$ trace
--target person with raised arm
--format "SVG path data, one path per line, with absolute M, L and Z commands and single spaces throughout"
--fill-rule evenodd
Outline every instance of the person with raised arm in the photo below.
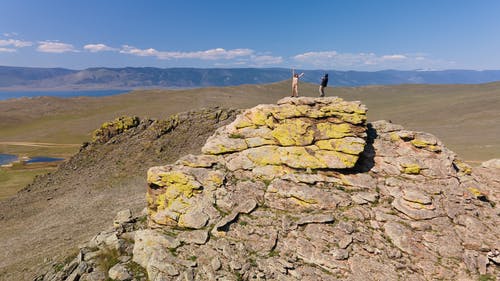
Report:
M 293 68 L 292 71 L 292 96 L 290 97 L 298 97 L 299 95 L 298 90 L 298 86 L 299 78 L 303 76 L 304 75 L 303 71 L 301 74 L 296 74 Z

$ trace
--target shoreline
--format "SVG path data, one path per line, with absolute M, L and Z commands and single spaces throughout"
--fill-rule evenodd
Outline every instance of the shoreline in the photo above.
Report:
M 5 101 L 15 99 L 22 99 L 26 98 L 30 99 L 42 97 L 70 98 L 79 97 L 102 97 L 111 96 L 129 93 L 133 89 L 101 89 L 79 90 L 73 89 L 41 90 L 33 89 L 35 90 L 6 90 L 0 89 L 0 101 Z
M 17 164 L 24 166 L 26 165 L 39 164 L 55 163 L 60 162 L 67 160 L 66 158 L 60 158 L 44 156 L 35 156 L 31 157 L 23 155 L 6 154 L 0 153 L 0 155 L 14 156 L 16 158 L 15 159 L 5 163 L 0 164 L 0 167 L 5 168 L 11 168 L 15 166 Z

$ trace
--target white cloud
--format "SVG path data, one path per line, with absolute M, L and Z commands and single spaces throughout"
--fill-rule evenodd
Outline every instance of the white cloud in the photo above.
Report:
M 182 53 L 181 58 L 193 58 L 206 60 L 229 59 L 233 59 L 239 57 L 243 57 L 251 55 L 255 52 L 250 49 L 238 49 L 226 50 L 222 48 L 215 48 L 217 49 L 212 49 L 204 51 L 190 52 Z
M 280 56 L 277 57 L 268 55 L 262 55 L 258 56 L 257 54 L 257 56 L 253 56 L 250 58 L 250 62 L 255 66 L 274 65 L 280 64 L 284 62 L 283 58 Z
M 375 54 L 371 53 L 360 53 L 356 54 L 348 53 L 339 53 L 336 51 L 324 51 L 320 52 L 309 52 L 297 55 L 293 57 L 294 60 L 301 63 L 315 67 L 325 68 L 336 67 L 340 65 L 349 67 L 350 66 L 366 64 L 370 65 L 375 63 L 374 58 L 376 58 Z
M 72 44 L 63 43 L 56 41 L 39 41 L 38 44 L 37 51 L 41 52 L 52 53 L 60 53 L 73 52 L 77 52 L 77 51 Z
M 0 46 L 11 46 L 17 48 L 19 48 L 31 46 L 34 44 L 32 42 L 19 40 L 13 39 L 0 39 Z
M 16 49 L 8 48 L 4 48 L 0 47 L 0 53 L 10 53 L 18 51 Z
M 14 32 L 7 32 L 2 34 L 4 35 L 2 36 L 7 37 L 14 37 L 18 36 L 18 33 Z
M 189 59 L 212 60 L 217 60 L 224 59 L 226 60 L 253 55 L 254 51 L 250 49 L 238 49 L 226 50 L 222 48 L 211 49 L 202 51 L 187 52 L 167 51 L 159 51 L 155 49 L 151 48 L 147 49 L 141 49 L 131 46 L 127 45 L 123 45 L 119 53 L 129 54 L 139 56 L 153 56 L 159 59 L 167 60 L 174 59 Z
M 399 54 L 395 54 L 393 55 L 383 55 L 381 58 L 384 60 L 400 60 L 408 58 L 404 55 Z
M 139 56 L 158 56 L 158 51 L 152 48 L 146 49 L 138 49 L 138 48 L 127 45 L 123 45 L 121 50 L 118 52 L 125 54 L 129 54 Z
M 336 51 L 323 51 L 319 52 L 308 52 L 293 56 L 292 60 L 296 62 L 296 67 L 322 68 L 331 69 L 356 70 L 370 70 L 393 69 L 406 69 L 433 68 L 438 67 L 445 68 L 454 65 L 450 62 L 429 58 L 428 55 L 422 53 L 408 54 L 400 54 L 378 55 L 374 53 L 340 53 Z
M 309 52 L 302 54 L 296 55 L 294 58 L 299 61 L 305 61 L 312 60 L 314 61 L 320 59 L 330 59 L 335 57 L 339 55 L 338 54 L 336 51 L 324 51 L 322 52 Z
M 88 51 L 93 53 L 105 51 L 117 51 L 118 49 L 110 47 L 104 44 L 88 44 L 83 47 L 83 48 Z

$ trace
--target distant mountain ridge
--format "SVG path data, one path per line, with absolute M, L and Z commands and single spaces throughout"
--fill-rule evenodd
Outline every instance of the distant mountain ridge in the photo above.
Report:
M 290 79 L 291 73 L 290 69 L 282 68 L 167 68 L 141 67 L 109 68 L 106 67 L 90 68 L 82 70 L 75 70 L 60 68 L 39 68 L 0 66 L 0 89 L 7 90 L 96 89 L 123 89 L 146 88 L 184 88 L 218 86 L 233 86 L 245 84 L 259 84 L 270 83 Z M 330 85 L 345 86 L 412 84 L 474 84 L 500 81 L 500 70 L 486 70 L 482 71 L 468 70 L 453 70 L 431 71 L 413 70 L 409 71 L 387 70 L 370 72 L 364 71 L 309 70 L 296 70 L 305 74 L 301 81 L 313 83 L 319 83 L 320 79 L 325 72 L 330 74 Z

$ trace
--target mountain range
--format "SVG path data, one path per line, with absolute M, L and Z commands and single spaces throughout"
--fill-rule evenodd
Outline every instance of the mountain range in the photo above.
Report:
M 286 80 L 291 77 L 291 70 L 284 68 L 166 68 L 140 67 L 110 68 L 105 67 L 89 68 L 82 70 L 75 70 L 60 68 L 40 68 L 0 66 L 0 90 L 32 90 L 109 89 L 162 88 L 188 88 L 218 86 L 233 86 L 245 84 L 262 84 Z M 301 78 L 303 82 L 318 83 L 325 72 L 330 74 L 330 85 L 341 86 L 383 85 L 406 84 L 473 84 L 500 81 L 500 70 L 447 70 L 435 71 L 413 70 L 408 71 L 392 70 L 386 70 L 370 72 L 362 71 L 312 70 L 295 70 L 306 74 Z

